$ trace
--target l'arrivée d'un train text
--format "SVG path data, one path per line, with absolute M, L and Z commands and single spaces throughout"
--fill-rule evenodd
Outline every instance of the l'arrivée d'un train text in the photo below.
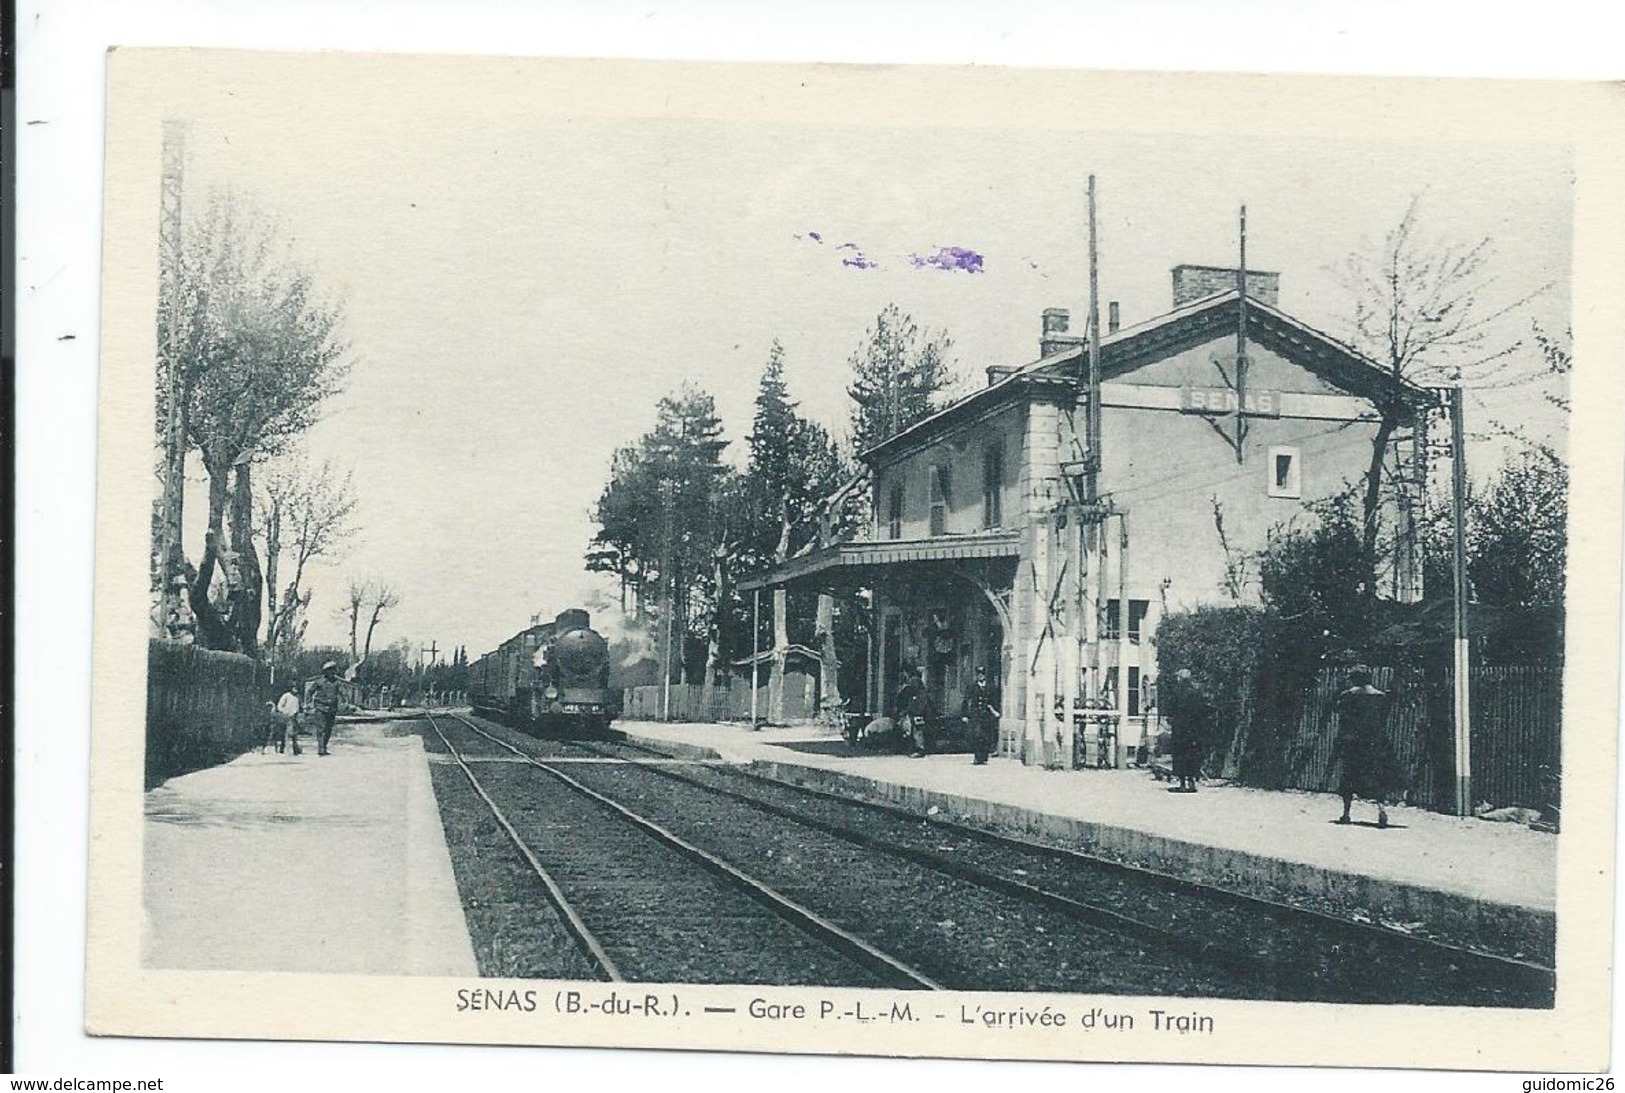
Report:
M 538 990 L 458 989 L 456 1007 L 458 1012 L 511 1011 L 530 1013 L 550 1008 L 555 1014 L 642 1018 L 727 1017 L 769 1022 L 836 1021 L 895 1024 L 941 1021 L 994 1029 L 1073 1028 L 1083 1031 L 1130 1032 L 1138 1030 L 1181 1035 L 1215 1033 L 1215 1019 L 1207 1014 L 1152 1008 L 1133 1011 L 1093 1005 L 1076 1009 L 1051 1006 L 1036 1007 L 964 1003 L 951 1007 L 929 1006 L 916 999 L 886 1003 L 868 999 L 841 1001 L 823 998 L 813 1002 L 784 1002 L 756 996 L 746 1006 L 728 1005 L 687 1006 L 679 995 L 648 992 L 558 990 L 550 998 Z

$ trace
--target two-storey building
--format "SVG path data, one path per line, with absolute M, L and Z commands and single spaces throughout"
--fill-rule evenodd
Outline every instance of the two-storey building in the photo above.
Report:
M 1334 496 L 1363 481 L 1372 460 L 1383 406 L 1403 423 L 1385 442 L 1384 458 L 1413 468 L 1420 452 L 1415 426 L 1430 395 L 1278 309 L 1278 274 L 1248 272 L 1244 302 L 1235 270 L 1182 265 L 1173 270 L 1173 308 L 1151 320 L 1117 329 L 1115 304 L 1100 340 L 1100 438 L 1090 451 L 1086 344 L 1060 308 L 1043 313 L 1039 358 L 1021 367 L 990 366 L 987 385 L 860 455 L 871 471 L 874 521 L 866 536 L 811 551 L 746 585 L 871 592 L 872 619 L 866 708 L 890 714 L 902 666 L 922 667 L 936 708 L 953 714 L 980 666 L 1002 683 L 1004 751 L 1035 761 L 1068 763 L 1090 749 L 1075 746 L 1074 724 L 1093 747 L 1100 726 L 1119 742 L 1112 759 L 1140 740 L 1155 670 L 1152 642 L 1159 619 L 1172 609 L 1258 598 L 1255 570 L 1247 564 L 1271 530 L 1300 516 L 1306 502 Z M 1382 520 L 1392 543 L 1384 593 L 1410 599 L 1418 592 L 1407 497 L 1386 495 Z

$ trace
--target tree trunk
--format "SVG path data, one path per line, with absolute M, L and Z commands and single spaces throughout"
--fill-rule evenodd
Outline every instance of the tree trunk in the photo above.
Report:
M 370 655 L 370 647 L 374 631 L 379 621 L 384 606 L 380 605 L 375 607 L 371 614 L 365 637 L 365 643 L 362 651 L 361 660 L 365 662 Z
M 831 709 L 839 706 L 842 701 L 839 677 L 839 665 L 833 629 L 834 596 L 827 592 L 820 592 L 817 603 L 816 628 L 820 652 L 820 709 Z
M 278 632 L 283 624 L 286 614 L 282 599 L 278 594 L 278 574 L 281 537 L 281 504 L 274 499 L 266 516 L 266 545 L 267 549 L 265 563 L 266 610 L 267 614 L 265 644 L 266 658 L 274 663 L 278 655 Z
M 1377 432 L 1373 439 L 1371 456 L 1366 474 L 1362 508 L 1362 542 L 1363 562 L 1366 568 L 1365 591 L 1368 597 L 1374 594 L 1377 586 L 1377 542 L 1379 534 L 1382 478 L 1388 445 L 1399 423 L 1392 413 L 1384 412 Z
M 185 460 L 188 444 L 188 405 L 189 399 L 184 370 L 173 358 L 168 365 L 172 372 L 170 415 L 165 441 L 164 481 L 160 518 L 159 571 L 161 611 L 166 623 L 177 604 L 178 594 L 173 581 L 184 573 L 185 565 L 182 541 Z
M 230 651 L 231 635 L 226 622 L 209 596 L 224 533 L 224 515 L 228 494 L 228 466 L 217 473 L 210 467 L 209 512 L 209 525 L 206 533 L 204 554 L 189 590 L 191 607 L 196 620 L 198 643 L 207 648 Z
M 257 659 L 259 655 L 258 636 L 262 612 L 263 579 L 253 538 L 252 519 L 252 464 L 244 460 L 234 468 L 234 491 L 230 512 L 232 548 L 237 557 L 238 576 L 231 616 L 237 646 L 242 652 Z
M 774 724 L 785 724 L 785 677 L 788 647 L 787 591 L 782 585 L 773 589 L 773 605 L 774 649 L 769 683 L 768 722 Z M 790 531 L 790 525 L 787 511 L 781 511 L 781 524 L 779 540 L 775 550 L 775 564 L 781 566 L 787 560 Z
M 349 630 L 351 659 L 353 664 L 359 659 L 357 637 L 358 620 L 360 605 L 358 601 L 352 601 L 349 616 Z

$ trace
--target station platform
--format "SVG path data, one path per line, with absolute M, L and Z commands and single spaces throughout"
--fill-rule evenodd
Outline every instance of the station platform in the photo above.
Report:
M 854 750 L 832 730 L 821 726 L 751 729 L 746 725 L 622 721 L 614 726 L 633 740 L 677 754 L 749 763 L 771 777 L 1024 835 L 1227 888 L 1497 953 L 1551 964 L 1555 945 L 1557 836 L 1513 824 L 1460 818 L 1402 806 L 1389 806 L 1390 828 L 1376 828 L 1374 806 L 1356 801 L 1352 825 L 1335 824 L 1342 802 L 1334 795 L 1205 783 L 1197 794 L 1171 793 L 1145 769 L 1048 771 L 997 757 L 977 767 L 965 753 L 919 757 Z
M 171 779 L 145 794 L 143 963 L 153 968 L 467 976 L 477 971 L 421 741 L 415 735 L 393 734 L 384 723 L 340 719 L 327 757 L 317 757 L 313 738 L 302 737 L 303 755 L 250 752 L 232 762 Z

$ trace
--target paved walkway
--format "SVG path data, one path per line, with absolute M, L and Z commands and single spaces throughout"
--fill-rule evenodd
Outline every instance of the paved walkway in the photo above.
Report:
M 978 768 L 967 755 L 941 755 L 924 758 L 852 752 L 834 732 L 815 726 L 751 731 L 743 725 L 619 722 L 615 726 L 632 736 L 711 748 L 726 758 L 775 763 L 846 774 L 923 792 L 908 795 L 918 803 L 933 796 L 967 798 L 1149 836 L 1159 846 L 1166 841 L 1232 852 L 1317 871 L 1355 875 L 1398 886 L 1449 893 L 1468 900 L 1543 913 L 1555 911 L 1557 836 L 1532 831 L 1520 825 L 1451 817 L 1416 808 L 1390 807 L 1391 830 L 1376 829 L 1373 808 L 1356 801 L 1354 826 L 1332 824 L 1342 807 L 1333 795 L 1208 785 L 1195 795 L 1174 794 L 1142 770 L 1050 772 L 1000 758 Z
M 146 794 L 144 963 L 161 968 L 473 976 L 477 971 L 420 739 L 389 734 L 384 724 L 339 724 L 329 758 L 316 757 L 313 739 L 303 756 L 249 753 L 228 764 L 172 779 Z

